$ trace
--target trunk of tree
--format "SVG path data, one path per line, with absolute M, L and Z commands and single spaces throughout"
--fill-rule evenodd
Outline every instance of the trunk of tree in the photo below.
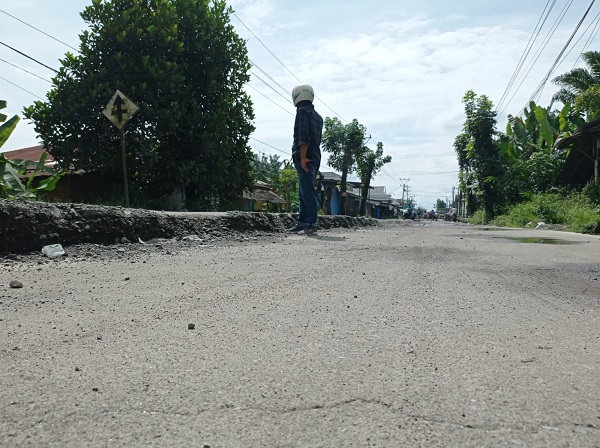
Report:
M 347 215 L 347 205 L 348 201 L 347 192 L 347 178 L 350 160 L 351 160 L 350 153 L 350 149 L 346 147 L 344 155 L 344 159 L 340 189 L 341 193 L 340 210 L 340 215 Z
M 366 215 L 366 210 L 368 197 L 368 193 L 370 188 L 370 178 L 368 181 L 362 184 L 361 189 L 361 199 L 359 215 L 364 216 Z
M 342 176 L 340 188 L 341 193 L 340 210 L 340 214 L 342 215 L 346 215 L 347 207 L 347 168 L 344 168 L 344 170 L 342 170 Z

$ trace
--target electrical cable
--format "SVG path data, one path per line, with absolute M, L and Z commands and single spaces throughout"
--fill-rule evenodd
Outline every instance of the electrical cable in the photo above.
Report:
M 294 116 L 294 114 L 280 105 L 263 93 L 250 84 L 247 84 L 248 86 L 264 97 L 275 105 L 280 108 L 285 112 L 291 115 L 292 116 Z
M 5 63 L 34 76 L 51 84 L 52 84 L 52 81 L 50 81 L 44 78 L 17 65 L 5 60 L 1 58 L 0 57 L 0 61 L 5 62 Z
M 302 81 L 283 63 L 257 36 L 237 15 L 233 10 L 232 13 L 236 18 L 256 39 L 293 77 L 300 83 L 302 83 Z M 328 109 L 335 115 L 343 121 L 347 123 L 349 122 L 346 120 L 325 103 L 321 98 L 315 95 L 315 99 L 317 99 Z
M 59 72 L 51 67 L 48 66 L 28 55 L 10 46 L 2 42 L 0 42 L 0 44 L 5 46 L 10 49 L 35 62 L 56 73 L 60 73 Z
M 78 52 L 79 54 L 79 50 L 64 42 L 58 39 L 28 23 L 10 14 L 5 11 L 0 9 L 0 13 L 1 12 L 24 24 L 29 27 L 35 30 L 68 47 Z
M 16 84 L 1 76 L 0 75 L 0 79 L 1 79 L 26 92 L 41 100 L 45 100 L 43 98 L 28 90 Z
M 283 95 L 263 79 L 251 70 L 250 69 L 250 73 L 255 77 L 262 82 L 277 94 L 283 98 L 286 102 L 290 102 L 291 100 Z
M 248 137 L 253 140 L 254 140 L 259 143 L 264 145 L 277 151 L 285 154 L 290 156 L 291 158 L 291 151 L 284 151 L 271 145 L 257 139 L 253 137 Z
M 600 18 L 600 11 L 580 36 L 571 47 L 568 52 L 564 55 L 559 63 L 556 68 L 558 68 L 565 60 L 577 45 L 587 33 L 591 26 L 596 22 L 594 29 L 595 30 L 598 24 L 598 18 Z M 591 33 L 590 36 L 586 42 L 584 46 L 590 43 Z M 579 60 L 579 58 L 583 52 L 583 49 L 582 51 L 577 59 L 576 64 Z
M 540 96 L 546 83 L 558 65 L 559 61 L 576 34 L 595 2 L 595 0 L 592 0 L 588 8 L 574 30 L 553 64 L 536 90 L 530 99 L 530 101 Z
M 595 38 L 600 30 L 600 11 L 595 18 L 596 23 L 590 34 L 587 41 L 583 46 L 581 51 L 578 57 L 573 65 L 572 69 L 574 69 L 580 61 L 581 57 L 585 52 L 591 43 Z M 591 25 L 588 26 L 588 30 Z M 587 32 L 587 28 L 584 33 Z
M 556 0 L 554 0 L 544 19 L 544 15 L 550 4 L 550 0 L 548 0 L 544 9 L 538 21 L 520 58 L 508 84 L 504 91 L 504 92 L 497 105 L 496 110 L 497 110 L 501 107 L 503 102 L 511 89 L 531 50 L 548 17 L 556 2 Z
M 285 95 L 289 95 L 290 90 L 287 89 L 280 84 L 273 78 L 264 70 L 254 62 L 251 60 L 248 61 L 252 64 L 251 65 L 255 67 L 271 80 L 276 86 L 280 88 Z
M 514 98 L 516 94 L 523 84 L 529 75 L 545 49 L 568 11 L 574 0 L 570 0 L 559 14 L 559 15 L 545 37 L 540 47 L 537 51 L 532 62 L 529 65 L 529 67 L 526 73 L 508 102 L 504 105 L 503 109 L 498 114 L 502 114 L 507 107 Z M 527 104 L 532 100 L 531 96 Z M 523 108 L 518 115 L 520 115 L 524 109 Z

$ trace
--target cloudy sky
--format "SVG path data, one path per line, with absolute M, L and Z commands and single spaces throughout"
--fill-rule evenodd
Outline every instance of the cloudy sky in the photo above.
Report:
M 246 39 L 250 58 L 255 65 L 248 92 L 254 100 L 256 129 L 251 142 L 254 151 L 289 157 L 294 109 L 290 100 L 291 89 L 300 81 L 313 85 L 317 95 L 316 108 L 324 116 L 338 116 L 344 121 L 355 119 L 367 127 L 373 146 L 380 140 L 394 160 L 375 177 L 375 185 L 384 185 L 396 198 L 402 195 L 401 179 L 409 179 L 410 194 L 424 207 L 431 207 L 437 198 L 447 199 L 457 184 L 458 168 L 452 145 L 455 136 L 461 132 L 464 115 L 461 99 L 468 89 L 487 95 L 498 106 L 498 129 L 504 130 L 507 114 L 516 115 L 527 103 L 545 77 L 592 2 L 588 0 L 411 0 L 302 0 L 229 0 L 236 12 L 231 21 L 242 37 Z M 21 112 L 22 108 L 45 96 L 50 86 L 51 71 L 6 47 L 10 46 L 53 68 L 58 68 L 58 61 L 71 47 L 78 47 L 78 35 L 86 26 L 78 14 L 91 0 L 21 0 L 0 4 L 0 44 L 0 85 L 0 98 L 9 101 L 9 115 Z M 562 57 L 551 78 L 574 67 L 584 49 L 598 50 L 597 34 L 600 4 L 594 4 Z M 32 125 L 23 120 L 2 150 L 17 149 L 38 144 Z M 499 103 L 529 42 L 529 54 L 505 101 Z M 557 87 L 548 81 L 537 102 L 546 107 Z M 63 43 L 31 28 L 19 20 L 37 28 Z

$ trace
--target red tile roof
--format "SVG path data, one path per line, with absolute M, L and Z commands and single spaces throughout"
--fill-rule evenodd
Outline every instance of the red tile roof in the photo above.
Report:
M 42 145 L 41 145 L 9 151 L 3 153 L 6 158 L 10 160 L 19 159 L 23 159 L 27 160 L 38 161 L 41 157 L 45 149 Z M 46 164 L 48 164 L 54 160 L 49 154 L 46 160 Z

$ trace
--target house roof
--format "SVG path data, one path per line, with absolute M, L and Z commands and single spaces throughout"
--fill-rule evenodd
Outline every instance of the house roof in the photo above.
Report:
M 30 147 L 4 152 L 3 153 L 6 158 L 10 160 L 21 159 L 36 161 L 40 159 L 45 150 L 44 146 L 40 145 Z M 46 164 L 48 164 L 54 160 L 50 154 L 49 154 L 46 160 Z
M 594 177 L 594 140 L 600 136 L 600 118 L 584 125 L 581 131 L 559 142 L 557 146 L 560 149 L 569 149 L 566 160 L 559 174 L 558 179 L 560 183 L 575 186 L 584 185 Z

